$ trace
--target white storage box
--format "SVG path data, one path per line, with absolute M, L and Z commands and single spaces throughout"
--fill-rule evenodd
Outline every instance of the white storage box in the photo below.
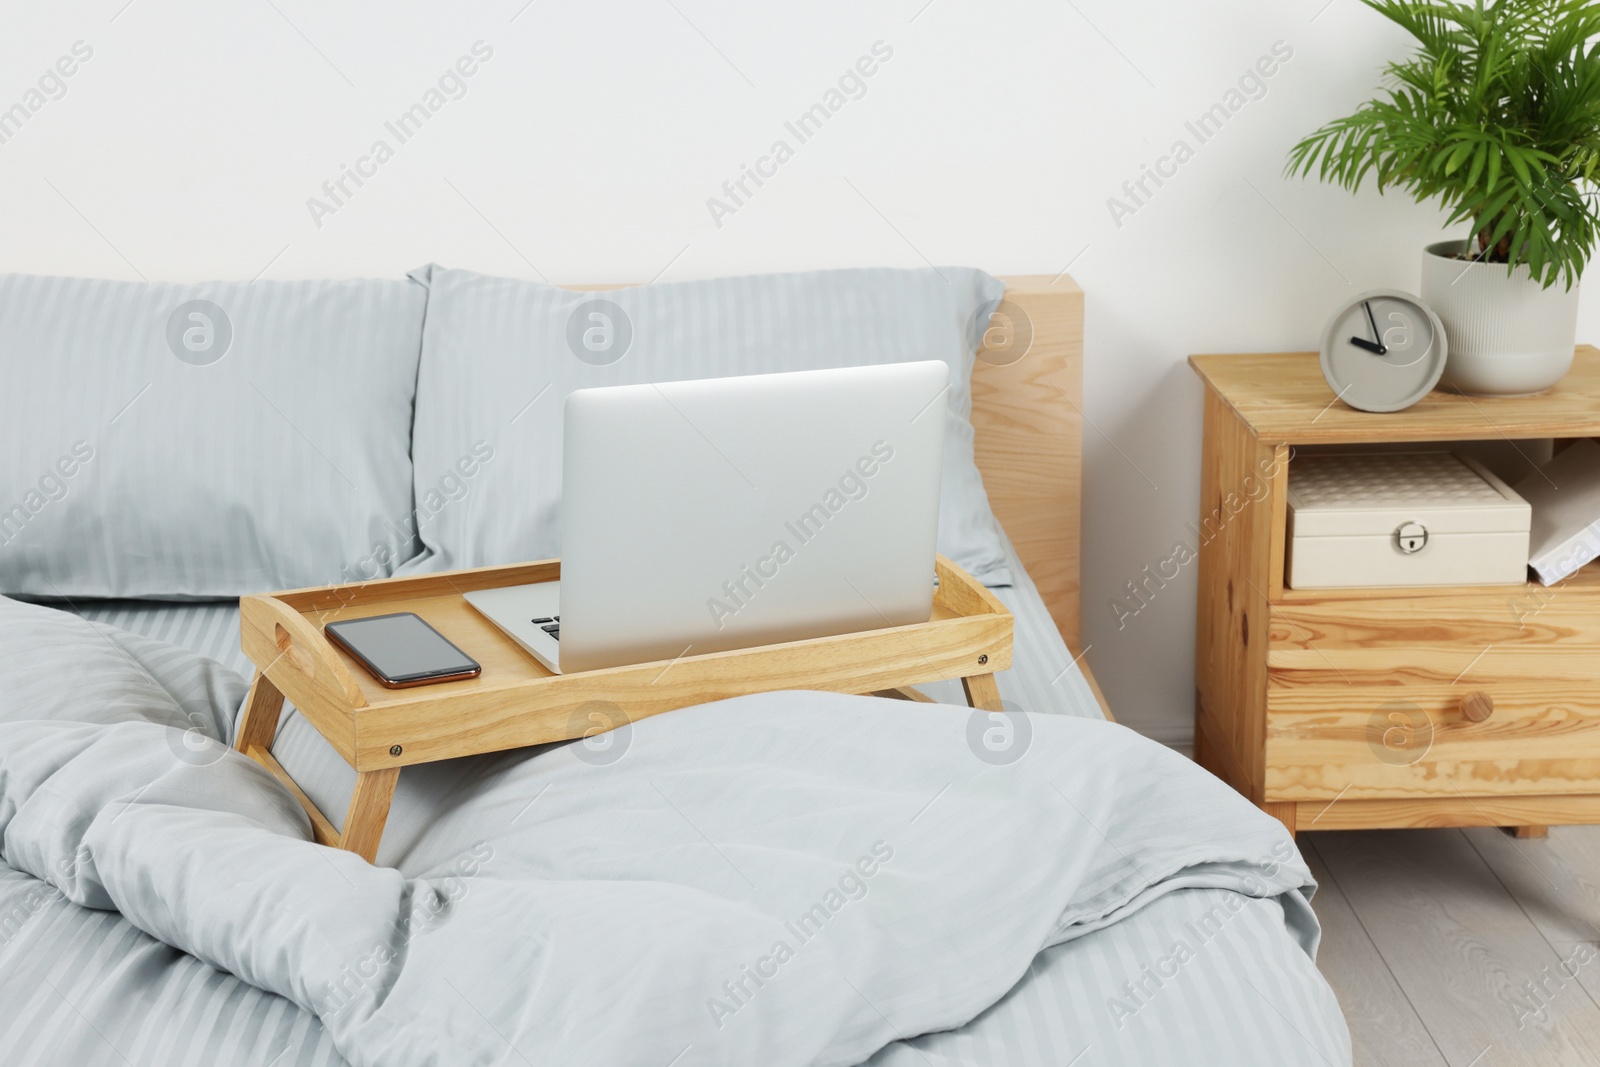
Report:
M 1391 452 L 1296 457 L 1290 464 L 1287 495 L 1288 527 L 1286 584 L 1296 589 L 1371 586 L 1386 587 L 1523 583 L 1526 579 L 1531 509 L 1510 487 L 1470 458 L 1447 452 Z

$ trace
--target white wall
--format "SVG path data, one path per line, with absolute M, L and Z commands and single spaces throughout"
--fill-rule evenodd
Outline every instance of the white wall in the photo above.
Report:
M 971 263 L 999 273 L 1071 271 L 1088 292 L 1084 619 L 1089 658 L 1122 720 L 1168 742 L 1185 740 L 1192 726 L 1193 567 L 1120 630 L 1109 602 L 1144 565 L 1165 557 L 1197 510 L 1200 389 L 1183 361 L 1190 352 L 1310 349 L 1334 304 L 1364 287 L 1417 285 L 1419 247 L 1438 233 L 1441 215 L 1398 198 L 1358 197 L 1280 176 L 1285 152 L 1297 137 L 1364 98 L 1405 39 L 1353 0 L 1074 0 L 1073 4 L 955 0 L 774 5 L 710 0 L 611 0 L 602 3 L 330 4 L 298 0 L 103 0 L 10 7 L 0 37 L 0 110 L 12 105 L 78 40 L 94 53 L 0 150 L 1 270 L 175 280 L 399 274 L 428 260 L 553 281 L 632 280 L 841 265 Z M 494 53 L 411 142 L 400 145 L 384 128 L 481 39 Z M 783 129 L 880 40 L 894 53 L 813 139 L 801 145 Z M 1183 127 L 1224 95 L 1278 41 L 1293 54 L 1205 145 Z M 719 226 L 706 202 L 783 137 L 795 156 Z M 383 138 L 397 151 L 337 212 L 315 221 L 306 201 Z M 1136 213 L 1114 220 L 1107 201 L 1184 137 L 1196 152 Z M 1579 336 L 1593 339 L 1600 307 L 1586 300 Z

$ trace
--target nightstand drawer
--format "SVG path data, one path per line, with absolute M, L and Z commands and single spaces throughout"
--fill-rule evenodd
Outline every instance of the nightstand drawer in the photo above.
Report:
M 1537 678 L 1551 668 L 1568 677 L 1600 678 L 1600 566 L 1590 565 L 1562 583 L 1548 588 L 1535 584 L 1442 591 L 1362 590 L 1360 594 L 1292 593 L 1270 607 L 1268 666 L 1274 669 L 1329 669 L 1347 672 L 1384 672 L 1422 665 L 1465 683 L 1480 678 L 1485 670 L 1512 676 L 1525 673 Z
M 1451 684 L 1448 674 L 1440 680 L 1427 670 L 1390 671 L 1381 685 L 1366 671 L 1345 680 L 1333 671 L 1269 670 L 1264 777 L 1266 798 L 1274 801 L 1349 798 L 1399 798 L 1577 794 L 1600 793 L 1600 690 L 1591 679 L 1478 677 L 1475 669 L 1472 684 Z
M 1267 797 L 1279 800 L 1331 799 L 1347 789 L 1349 797 L 1443 797 L 1600 792 L 1600 688 L 1594 679 L 1600 662 L 1600 618 L 1592 588 L 1525 588 L 1335 598 L 1272 605 L 1267 658 L 1267 721 L 1264 779 Z

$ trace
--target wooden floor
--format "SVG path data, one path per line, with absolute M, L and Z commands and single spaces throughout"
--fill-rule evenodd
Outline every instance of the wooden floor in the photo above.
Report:
M 1437 1067 L 1600 1065 L 1600 827 L 1553 827 L 1547 840 L 1518 840 L 1495 828 L 1302 833 L 1297 840 L 1321 886 L 1313 903 L 1325 930 L 1318 962 L 1339 997 L 1352 1030 L 1356 1064 Z

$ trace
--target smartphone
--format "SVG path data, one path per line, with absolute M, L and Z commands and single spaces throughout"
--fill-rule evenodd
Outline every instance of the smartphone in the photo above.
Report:
M 415 613 L 403 612 L 328 623 L 323 627 L 328 638 L 356 659 L 385 687 L 402 688 L 477 677 L 481 672 L 481 665 L 463 652 Z

